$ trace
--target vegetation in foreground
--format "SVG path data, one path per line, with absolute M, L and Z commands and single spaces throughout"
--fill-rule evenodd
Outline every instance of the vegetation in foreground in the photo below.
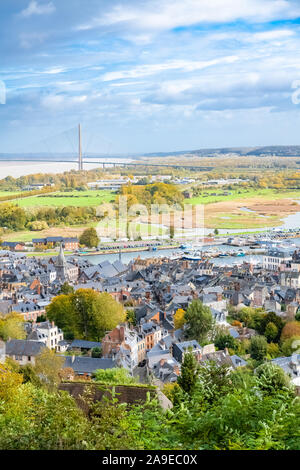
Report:
M 165 392 L 173 402 L 173 410 L 163 411 L 156 399 L 148 398 L 147 402 L 128 406 L 125 402 L 120 404 L 113 391 L 111 397 L 92 403 L 87 393 L 84 398 L 90 409 L 89 416 L 85 415 L 71 396 L 58 390 L 55 379 L 40 381 L 40 370 L 44 379 L 52 372 L 45 368 L 37 370 L 27 365 L 25 371 L 10 362 L 0 365 L 0 449 L 13 450 L 137 450 L 141 449 L 196 450 L 293 450 L 300 449 L 300 401 L 289 384 L 289 380 L 280 369 L 272 364 L 264 364 L 255 370 L 240 369 L 234 372 L 212 364 L 208 367 L 199 367 L 192 355 L 186 354 L 179 383 L 165 386 Z

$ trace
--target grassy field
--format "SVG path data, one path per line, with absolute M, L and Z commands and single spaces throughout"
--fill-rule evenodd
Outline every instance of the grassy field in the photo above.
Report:
M 18 193 L 18 191 L 0 191 L 0 197 L 4 197 L 8 196 L 7 197 L 15 195 L 19 194 Z
M 243 189 L 231 190 L 229 196 L 212 196 L 213 192 L 219 194 L 223 192 L 222 187 L 204 191 L 207 195 L 203 194 L 197 198 L 187 199 L 183 203 L 198 205 L 202 203 L 205 207 L 205 227 L 211 229 L 238 229 L 245 230 L 280 226 L 283 219 L 289 215 L 297 212 L 300 208 L 294 201 L 300 198 L 300 190 L 286 190 L 262 189 L 258 190 L 252 189 Z M 112 201 L 117 196 L 111 191 L 90 191 L 81 192 L 75 191 L 68 193 L 55 193 L 57 197 L 43 196 L 18 199 L 18 205 L 25 208 L 52 207 L 74 206 L 78 207 L 95 206 Z M 94 222 L 84 225 L 65 227 L 53 227 L 39 232 L 25 231 L 8 234 L 3 237 L 6 241 L 30 242 L 34 238 L 42 238 L 48 236 L 74 236 L 79 237 L 86 227 L 97 227 L 98 223 Z M 115 223 L 112 219 L 108 224 L 104 221 L 100 223 L 100 237 L 111 236 L 114 232 Z M 135 232 L 137 236 L 148 237 L 148 223 L 137 223 Z M 151 226 L 151 236 L 158 236 L 165 235 L 167 231 L 165 227 Z M 126 221 L 120 224 L 120 237 L 126 237 Z M 244 207 L 252 210 L 245 212 Z
M 250 198 L 258 198 L 271 200 L 275 200 L 283 198 L 300 198 L 300 190 L 288 190 L 262 189 L 253 189 L 253 188 L 242 190 L 244 189 L 229 190 L 230 194 L 226 196 L 222 195 L 213 196 L 214 193 L 219 194 L 224 191 L 220 188 L 215 189 L 207 190 L 208 195 L 203 194 L 197 197 L 189 199 L 185 199 L 184 202 L 186 204 L 192 204 L 196 205 L 201 204 L 209 204 L 226 201 L 233 201 L 242 200 Z
M 97 206 L 103 203 L 109 202 L 115 199 L 115 195 L 112 191 L 104 190 L 92 191 L 94 190 L 89 190 L 85 191 L 79 191 L 58 193 L 54 193 L 51 195 L 44 195 L 22 198 L 12 202 L 17 202 L 20 207 L 27 208 L 50 207 L 68 207 L 66 206 L 80 207 Z

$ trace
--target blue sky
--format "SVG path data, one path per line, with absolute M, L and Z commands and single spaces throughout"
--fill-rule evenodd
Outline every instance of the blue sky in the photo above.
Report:
M 6 86 L 6 104 L 0 104 L 0 153 L 45 150 L 38 142 L 72 127 L 81 122 L 89 143 L 85 142 L 85 150 L 89 152 L 118 153 L 139 153 L 203 148 L 210 147 L 300 144 L 300 106 L 292 103 L 292 84 L 300 78 L 300 0 L 71 0 L 0 0 L 0 79 Z M 53 138 L 52 150 L 68 150 L 59 146 L 60 139 Z

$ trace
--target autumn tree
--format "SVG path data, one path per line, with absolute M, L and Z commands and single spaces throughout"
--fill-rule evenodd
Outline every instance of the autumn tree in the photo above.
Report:
M 13 312 L 4 316 L 4 315 L 0 317 L 0 337 L 6 342 L 9 338 L 14 339 L 25 339 L 26 335 L 24 327 L 24 321 L 23 316 L 17 313 Z
M 55 390 L 57 386 L 60 382 L 60 372 L 63 366 L 64 358 L 56 354 L 55 351 L 49 349 L 45 347 L 36 357 L 34 370 L 40 379 L 43 384 L 51 391 Z
M 84 231 L 80 237 L 79 241 L 81 245 L 83 245 L 89 248 L 92 248 L 97 247 L 100 241 L 97 232 L 95 228 L 91 227 L 92 228 L 88 228 L 85 230 Z
M 74 293 L 55 297 L 47 308 L 47 315 L 50 321 L 54 321 L 56 325 L 69 335 L 87 340 L 98 341 L 104 336 L 105 332 L 111 330 L 124 321 L 126 316 L 123 306 L 114 299 L 110 294 L 97 292 L 92 289 L 79 289 Z
M 184 326 L 185 322 L 185 313 L 186 313 L 183 309 L 179 308 L 176 312 L 174 316 L 174 322 L 175 330 L 181 329 Z
M 264 335 L 270 343 L 274 341 L 278 335 L 278 329 L 276 325 L 273 322 L 269 322 L 266 327 Z
M 296 336 L 294 337 L 300 336 L 300 322 L 296 321 L 290 321 L 292 322 L 288 322 L 284 327 L 281 334 L 281 341 L 284 341 L 290 338 Z

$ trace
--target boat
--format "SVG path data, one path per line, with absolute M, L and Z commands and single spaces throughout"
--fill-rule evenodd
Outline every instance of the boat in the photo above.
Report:
M 203 259 L 202 253 L 196 252 L 192 252 L 194 253 L 185 254 L 182 258 L 183 260 L 194 261 L 202 261 Z
M 236 255 L 238 257 L 245 257 L 246 256 L 245 253 L 241 252 Z

